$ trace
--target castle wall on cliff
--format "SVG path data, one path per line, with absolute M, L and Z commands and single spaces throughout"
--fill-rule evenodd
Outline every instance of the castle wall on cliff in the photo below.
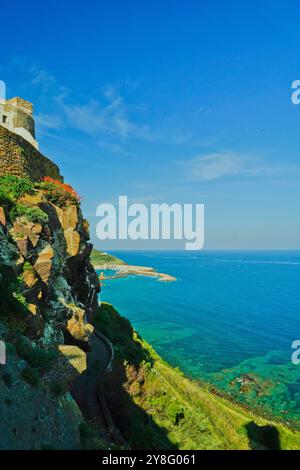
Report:
M 28 177 L 32 180 L 41 180 L 43 177 L 48 176 L 58 180 L 62 180 L 58 167 L 38 150 L 38 144 L 35 138 L 35 126 L 34 119 L 32 115 L 33 108 L 32 103 L 17 97 L 9 100 L 0 100 L 0 175 L 14 175 L 20 177 Z
M 35 181 L 41 180 L 45 176 L 49 176 L 55 179 L 62 180 L 58 166 L 44 156 L 24 138 L 16 134 L 1 126 L 0 127 L 0 175 L 14 175 L 20 177 L 26 177 L 26 176 Z
M 9 100 L 0 100 L 0 124 L 4 127 L 13 132 L 19 135 L 29 142 L 33 146 L 38 149 L 38 143 L 35 139 L 35 124 L 33 116 L 33 106 L 30 102 L 18 97 L 16 97 Z

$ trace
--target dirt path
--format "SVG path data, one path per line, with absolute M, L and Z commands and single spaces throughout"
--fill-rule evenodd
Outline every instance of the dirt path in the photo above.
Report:
M 71 393 L 86 420 L 93 424 L 105 438 L 109 432 L 106 414 L 107 414 L 107 410 L 104 411 L 99 399 L 99 395 L 97 387 L 101 384 L 101 378 L 110 366 L 113 355 L 113 351 L 109 346 L 109 344 L 101 334 L 95 333 L 92 338 L 91 351 L 87 355 L 87 370 L 76 379 L 71 389 Z

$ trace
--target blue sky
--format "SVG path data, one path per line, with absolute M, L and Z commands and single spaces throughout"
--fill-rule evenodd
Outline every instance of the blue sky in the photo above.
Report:
M 13 1 L 1 4 L 1 23 L 0 78 L 7 83 L 9 97 L 20 95 L 34 102 L 38 137 L 41 150 L 59 164 L 66 181 L 72 184 L 82 196 L 84 212 L 91 222 L 91 236 L 95 242 L 96 206 L 102 202 L 115 202 L 119 195 L 127 194 L 131 202 L 204 203 L 206 216 L 205 248 L 284 248 L 300 248 L 300 220 L 299 216 L 300 174 L 299 152 L 300 107 L 291 104 L 291 82 L 300 78 L 299 21 L 300 6 L 295 2 L 284 2 L 280 7 L 272 2 L 252 2 L 156 1 L 55 1 Z M 107 249 L 112 246 L 96 242 L 97 246 Z M 113 247 L 128 248 L 123 244 Z

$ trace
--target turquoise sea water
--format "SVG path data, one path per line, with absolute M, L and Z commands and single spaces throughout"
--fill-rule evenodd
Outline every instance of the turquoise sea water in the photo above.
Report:
M 118 252 L 112 253 L 133 265 L 150 266 L 176 277 L 178 281 L 167 283 L 151 278 L 136 276 L 105 281 L 102 287 L 102 300 L 112 303 L 122 314 L 130 319 L 136 329 L 158 352 L 162 357 L 174 366 L 179 366 L 187 375 L 196 379 L 204 379 L 231 396 L 253 407 L 261 408 L 269 413 L 300 424 L 300 367 L 291 363 L 291 343 L 296 339 L 300 339 L 300 252 L 219 252 L 197 252 Z

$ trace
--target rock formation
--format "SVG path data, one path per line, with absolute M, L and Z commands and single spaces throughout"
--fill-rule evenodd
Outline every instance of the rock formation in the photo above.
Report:
M 32 161 L 31 167 L 38 170 L 23 172 L 21 167 L 18 171 L 11 171 L 4 161 L 9 163 L 13 169 L 21 163 L 15 160 L 16 153 L 29 164 L 38 151 L 21 137 L 0 126 L 0 327 L 0 339 L 6 346 L 6 364 L 0 366 L 0 449 L 80 448 L 80 426 L 85 421 L 70 393 L 71 384 L 86 367 L 86 353 L 89 349 L 93 328 L 90 322 L 98 306 L 99 281 L 89 259 L 92 247 L 89 241 L 88 223 L 82 216 L 79 199 L 73 189 L 62 183 L 57 167 L 49 161 L 44 160 Z M 15 152 L 9 153 L 8 141 L 13 142 Z M 25 145 L 30 151 L 25 157 L 22 149 Z M 44 179 L 48 175 L 56 177 Z

